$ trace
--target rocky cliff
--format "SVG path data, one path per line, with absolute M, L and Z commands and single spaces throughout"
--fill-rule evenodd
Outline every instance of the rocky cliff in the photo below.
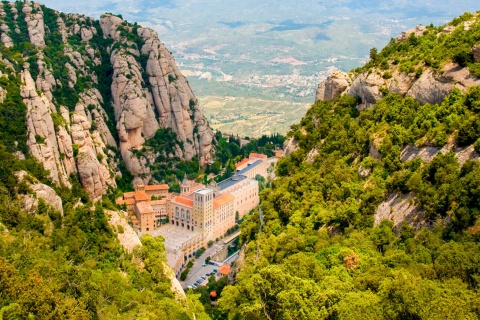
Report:
M 148 183 L 152 178 L 152 166 L 160 155 L 164 158 L 176 157 L 181 160 L 197 159 L 202 166 L 211 160 L 213 134 L 186 79 L 178 69 L 172 56 L 153 30 L 131 24 L 116 16 L 108 14 L 102 16 L 100 21 L 81 15 L 59 13 L 35 2 L 3 2 L 0 6 L 0 51 L 2 55 L 2 74 L 6 77 L 20 77 L 19 93 L 25 106 L 24 122 L 27 129 L 27 150 L 14 150 L 21 157 L 31 155 L 40 161 L 56 183 L 71 187 L 70 177 L 77 174 L 83 186 L 94 200 L 99 200 L 108 189 L 116 187 L 116 181 L 122 177 L 122 168 L 126 167 L 134 176 L 134 183 Z M 156 150 L 148 146 L 148 140 L 154 138 L 162 130 L 169 130 L 175 134 L 175 150 Z M 5 82 L 1 89 L 3 98 L 10 93 Z
M 331 101 L 333 105 L 352 102 L 357 110 L 353 113 L 361 127 L 356 134 L 357 142 L 365 131 L 369 134 L 362 151 L 368 153 L 367 166 L 358 165 L 360 151 L 352 154 L 352 167 L 358 168 L 358 176 L 367 180 L 364 185 L 365 191 L 374 188 L 375 164 L 386 164 L 393 159 L 404 170 L 402 174 L 390 172 L 391 186 L 382 196 L 382 201 L 376 209 L 373 222 L 378 225 L 385 219 L 392 221 L 398 232 L 405 222 L 417 229 L 425 226 L 432 227 L 432 217 L 438 208 L 432 209 L 426 201 L 435 202 L 434 197 L 417 196 L 425 190 L 414 183 L 415 179 L 402 181 L 402 176 L 412 163 L 421 163 L 423 167 L 447 166 L 440 159 L 449 159 L 460 168 L 480 159 L 480 125 L 477 106 L 479 97 L 476 93 L 480 84 L 480 15 L 467 13 L 445 25 L 437 28 L 432 26 L 418 26 L 393 39 L 381 52 L 371 49 L 370 60 L 365 66 L 346 73 L 336 70 L 318 85 L 315 104 L 307 114 L 307 118 L 284 145 L 291 152 L 301 153 L 303 161 L 313 163 L 325 154 L 319 156 L 319 150 L 329 136 L 325 134 L 325 124 L 319 123 L 321 118 L 317 113 Z M 306 150 L 302 150 L 302 140 L 299 144 L 297 139 L 306 139 L 316 135 L 306 131 L 318 130 L 325 139 L 303 144 L 308 146 Z M 335 138 L 340 139 L 345 132 L 336 126 Z M 443 219 L 451 223 L 451 214 Z M 442 132 L 442 137 L 435 136 L 434 132 Z M 467 100 L 456 99 L 465 95 Z M 372 122 L 378 125 L 372 130 Z M 406 138 L 410 129 L 412 136 Z M 398 101 L 408 101 L 402 105 Z M 292 147 L 293 141 L 298 142 Z
M 480 45 L 474 36 L 478 30 L 479 18 L 478 14 L 467 14 L 447 25 L 438 28 L 421 26 L 416 27 L 391 40 L 390 44 L 378 55 L 375 48 L 370 54 L 371 61 L 366 66 L 347 73 L 337 70 L 318 86 L 315 100 L 333 100 L 344 93 L 359 99 L 358 109 L 364 109 L 373 105 L 380 99 L 389 93 L 397 93 L 403 96 L 410 96 L 422 103 L 440 103 L 455 87 L 465 92 L 468 87 L 480 84 L 479 74 L 473 64 L 480 62 Z M 453 44 L 459 40 L 458 44 Z

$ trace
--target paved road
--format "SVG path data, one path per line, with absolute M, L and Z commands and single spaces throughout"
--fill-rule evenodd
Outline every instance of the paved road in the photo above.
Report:
M 187 288 L 187 286 L 191 286 L 202 276 L 207 278 L 201 285 L 204 285 L 208 283 L 208 278 L 207 274 L 213 272 L 214 269 L 218 269 L 224 262 L 230 264 L 235 261 L 238 257 L 238 251 L 224 261 L 217 262 L 218 265 L 212 265 L 202 266 L 203 263 L 205 263 L 205 259 L 210 255 L 214 255 L 216 250 L 220 250 L 222 244 L 218 243 L 209 248 L 205 251 L 200 258 L 196 260 L 189 273 L 186 280 L 181 283 L 184 288 Z
M 185 281 L 181 282 L 182 285 L 185 289 L 187 286 L 191 286 L 202 276 L 209 277 L 205 274 L 213 272 L 214 269 L 218 269 L 219 266 L 208 265 L 204 267 L 202 265 L 205 261 L 208 256 L 213 256 L 216 252 L 220 250 L 222 245 L 219 243 L 215 243 L 212 247 L 208 248 L 194 263 Z M 205 284 L 208 282 L 206 281 L 203 283 Z

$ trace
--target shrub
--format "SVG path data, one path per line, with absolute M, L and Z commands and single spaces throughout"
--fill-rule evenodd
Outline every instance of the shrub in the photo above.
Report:
M 124 233 L 124 229 L 122 225 L 118 225 L 117 228 L 117 230 L 119 234 L 123 234 Z

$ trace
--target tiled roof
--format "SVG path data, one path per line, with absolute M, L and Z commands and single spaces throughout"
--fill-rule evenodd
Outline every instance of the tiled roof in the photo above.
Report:
M 164 190 L 168 190 L 169 188 L 170 187 L 166 184 L 163 184 L 159 185 L 151 185 L 145 186 L 145 190 L 148 191 Z
M 150 205 L 148 205 L 145 203 L 137 203 L 136 206 L 137 211 L 141 214 L 143 214 L 152 213 L 153 211 Z
M 135 204 L 135 200 L 133 199 L 128 199 L 124 201 L 126 205 L 131 205 Z
M 193 207 L 193 200 L 178 196 L 171 201 L 175 203 L 191 207 Z
M 228 193 L 227 193 L 215 198 L 214 197 L 213 204 L 214 210 L 226 204 L 235 200 L 235 197 L 232 195 Z
M 268 156 L 263 154 L 255 153 L 250 153 L 249 157 L 251 158 L 255 158 L 268 159 Z
M 219 268 L 218 273 L 221 274 L 225 275 L 229 274 L 231 267 L 229 264 L 224 264 Z
M 244 159 L 240 162 L 235 165 L 237 169 L 242 166 L 248 164 L 249 161 L 251 161 L 247 158 Z
M 134 195 L 135 202 L 136 201 L 146 201 L 150 200 L 150 197 L 144 192 L 136 192 Z
M 152 205 L 161 205 L 166 204 L 166 200 L 164 199 L 162 200 L 154 200 L 149 203 Z
M 135 192 L 125 192 L 123 196 L 124 199 L 133 198 L 135 194 Z

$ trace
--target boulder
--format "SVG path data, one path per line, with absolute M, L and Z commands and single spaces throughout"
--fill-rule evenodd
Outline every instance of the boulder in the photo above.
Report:
M 62 200 L 56 193 L 52 188 L 44 184 L 40 183 L 34 178 L 28 175 L 26 171 L 19 171 L 14 173 L 20 182 L 26 180 L 24 179 L 28 176 L 28 178 L 26 181 L 28 186 L 33 190 L 34 194 L 27 194 L 21 196 L 23 200 L 24 204 L 26 210 L 31 213 L 35 213 L 38 206 L 38 201 L 41 197 L 48 205 L 50 205 L 58 211 L 63 215 L 63 209 Z
M 480 63 L 480 45 L 478 45 L 474 47 L 473 50 L 474 61 L 478 63 Z
M 317 89 L 316 96 L 316 100 L 322 100 L 320 101 L 330 100 L 334 100 L 347 90 L 351 83 L 351 80 L 348 74 L 342 72 L 338 70 L 336 70 L 330 74 L 324 82 L 320 83 Z

